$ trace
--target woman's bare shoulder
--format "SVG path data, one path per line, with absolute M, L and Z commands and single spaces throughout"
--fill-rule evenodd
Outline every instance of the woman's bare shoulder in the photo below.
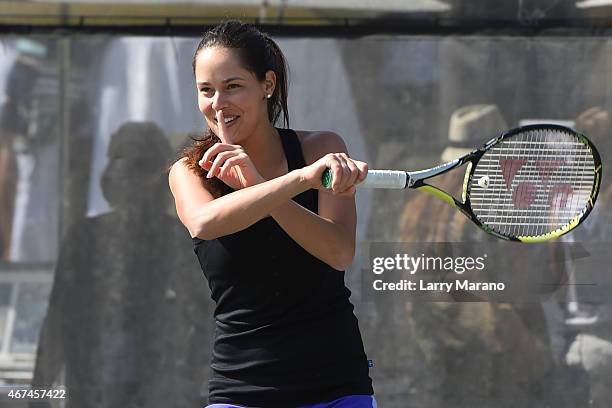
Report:
M 175 168 L 180 168 L 184 169 L 190 167 L 190 161 L 188 157 L 184 156 L 179 158 L 170 166 L 170 170 L 174 169 Z
M 184 183 L 186 182 L 209 190 L 204 182 L 205 179 L 203 173 L 200 169 L 195 169 L 191 161 L 186 157 L 182 157 L 174 162 L 170 167 L 169 172 L 169 182 L 171 188 L 178 183 Z
M 306 164 L 311 164 L 326 154 L 329 153 L 347 152 L 346 146 L 341 136 L 334 132 L 330 131 L 315 131 L 297 130 L 296 132 L 301 145 Z
M 198 166 L 194 166 L 193 162 L 190 158 L 186 157 L 181 157 L 174 162 L 170 167 L 169 172 L 171 175 L 176 174 L 193 176 L 197 176 L 197 178 L 202 179 L 205 177 L 204 171 Z

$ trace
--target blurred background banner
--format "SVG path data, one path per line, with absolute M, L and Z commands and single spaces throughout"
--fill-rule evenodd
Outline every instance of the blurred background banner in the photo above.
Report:
M 612 396 L 612 306 L 606 294 L 611 282 L 612 190 L 609 185 L 612 126 L 612 2 L 601 0 L 521 0 L 500 2 L 468 0 L 396 0 L 74 1 L 0 1 L 0 387 L 0 406 L 27 407 L 28 402 L 7 398 L 10 387 L 67 387 L 69 398 L 31 407 L 112 408 L 196 407 L 204 405 L 213 326 L 209 289 L 194 255 L 189 234 L 175 216 L 164 171 L 182 147 L 204 131 L 204 121 L 198 109 L 190 59 L 203 31 L 227 16 L 258 24 L 276 38 L 290 65 L 289 113 L 292 129 L 328 129 L 344 136 L 351 156 L 368 162 L 371 168 L 419 170 L 457 157 L 505 130 L 533 121 L 562 123 L 586 133 L 599 149 L 603 164 L 603 185 L 594 211 L 583 225 L 557 242 L 529 247 L 493 241 L 448 204 L 414 191 L 358 191 L 357 257 L 345 276 L 362 332 L 380 407 L 608 407 Z M 397 243 L 420 253 L 434 253 L 448 242 L 456 248 L 497 248 L 487 262 L 487 274 L 513 274 L 515 294 L 536 275 L 538 288 L 526 297 L 418 299 L 398 293 L 372 293 L 371 257 Z M 457 194 L 463 176 L 450 174 L 436 184 Z

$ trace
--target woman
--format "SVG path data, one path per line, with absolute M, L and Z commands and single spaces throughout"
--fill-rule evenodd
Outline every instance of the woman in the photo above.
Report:
M 275 41 L 251 26 L 232 21 L 223 23 L 206 33 L 195 52 L 193 66 L 198 94 L 198 104 L 209 128 L 205 137 L 186 150 L 170 170 L 169 181 L 179 217 L 193 238 L 195 249 L 215 302 L 215 335 L 209 384 L 209 407 L 347 407 L 356 408 L 376 406 L 359 328 L 349 299 L 350 291 L 344 286 L 344 272 L 354 257 L 356 216 L 354 198 L 354 184 L 365 179 L 367 164 L 349 158 L 343 140 L 332 132 L 314 132 L 275 128 L 274 124 L 282 114 L 288 127 L 286 62 Z M 324 191 L 320 177 L 327 167 L 333 171 L 332 191 Z

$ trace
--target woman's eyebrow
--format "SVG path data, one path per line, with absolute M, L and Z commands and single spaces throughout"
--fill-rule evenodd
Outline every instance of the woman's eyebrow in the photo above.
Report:
M 244 80 L 244 78 L 240 77 L 232 77 L 222 80 L 223 83 L 227 83 L 232 81 L 235 80 Z M 201 85 L 210 85 L 210 83 L 208 82 L 199 82 L 196 84 Z

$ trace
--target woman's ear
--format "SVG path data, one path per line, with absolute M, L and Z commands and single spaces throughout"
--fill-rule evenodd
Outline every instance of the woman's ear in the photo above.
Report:
M 264 91 L 267 97 L 267 95 L 272 95 L 274 92 L 276 84 L 276 75 L 274 71 L 270 70 L 269 69 L 266 73 L 266 77 L 264 81 L 263 80 Z

